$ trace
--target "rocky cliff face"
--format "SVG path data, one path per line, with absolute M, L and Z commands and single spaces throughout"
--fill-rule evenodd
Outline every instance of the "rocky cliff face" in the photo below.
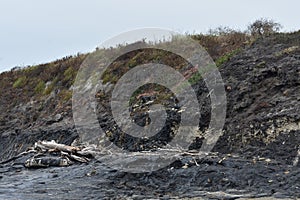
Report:
M 240 52 L 233 56 L 219 68 L 224 81 L 227 94 L 227 113 L 223 136 L 219 140 L 213 150 L 222 155 L 238 155 L 238 157 L 230 158 L 221 165 L 217 157 L 196 162 L 186 169 L 186 163 L 191 162 L 187 159 L 176 162 L 169 167 L 155 173 L 138 175 L 111 171 L 98 165 L 98 177 L 102 176 L 102 186 L 106 185 L 101 194 L 107 194 L 114 195 L 107 185 L 108 183 L 113 187 L 117 187 L 121 195 L 130 196 L 130 191 L 138 192 L 141 198 L 150 196 L 154 190 L 156 194 L 175 195 L 191 196 L 203 195 L 193 187 L 199 187 L 205 191 L 231 190 L 235 189 L 263 193 L 267 196 L 277 192 L 283 193 L 287 196 L 299 196 L 299 163 L 295 162 L 299 157 L 300 139 L 300 32 L 286 34 L 276 34 L 265 38 L 261 38 L 243 48 Z M 1 74 L 0 135 L 0 161 L 12 156 L 24 150 L 38 140 L 49 140 L 54 139 L 59 143 L 71 144 L 78 136 L 72 120 L 71 100 L 68 96 L 71 90 L 73 73 L 68 67 L 73 66 L 77 70 L 85 56 L 80 56 L 73 58 L 69 58 L 53 65 L 62 71 L 63 77 L 56 73 L 52 79 L 44 74 L 50 73 L 41 68 L 36 81 L 27 87 L 19 87 L 15 82 L 24 76 L 33 75 L 28 71 L 12 71 Z M 203 81 L 200 81 L 193 86 L 197 92 L 199 101 L 203 109 L 199 127 L 200 131 L 207 128 L 210 117 L 210 102 L 208 96 L 208 91 Z M 104 128 L 108 129 L 115 125 L 112 118 L 107 116 L 103 110 L 98 110 L 100 122 Z M 54 88 L 46 95 L 34 94 L 35 88 L 41 80 L 45 83 L 43 91 L 50 87 Z M 129 148 L 140 146 L 129 138 L 123 138 L 123 147 Z M 136 111 L 133 116 L 137 122 L 143 124 L 148 116 Z M 160 135 L 160 139 L 166 142 L 170 140 L 170 128 L 166 127 Z M 90 168 L 72 166 L 76 171 L 83 176 Z M 191 145 L 190 149 L 199 149 L 201 142 L 201 137 Z M 60 175 L 68 179 L 75 175 L 61 170 Z M 177 120 L 176 112 L 170 112 L 169 117 Z M 120 138 L 116 136 L 111 138 L 117 143 Z M 213 171 L 205 170 L 206 166 L 212 167 Z M 31 95 L 24 94 L 23 98 L 19 97 L 24 91 Z M 149 184 L 148 188 L 141 186 L 140 181 L 145 185 Z M 193 194 L 191 187 L 195 189 Z M 189 182 L 188 186 L 183 183 Z M 55 82 L 55 86 L 50 85 Z M 108 105 L 107 101 L 103 104 Z
M 47 64 L 29 67 L 22 69 L 12 69 L 11 71 L 0 74 L 0 89 L 1 93 L 0 104 L 0 130 L 1 134 L 0 145 L 0 155 L 1 159 L 5 159 L 25 150 L 30 145 L 32 145 L 35 140 L 51 138 L 66 143 L 71 143 L 76 134 L 73 129 L 74 124 L 72 118 L 71 99 L 72 95 L 71 86 L 76 74 L 76 72 L 85 56 L 79 55 L 75 57 L 69 57 Z
M 225 153 L 236 152 L 246 152 L 256 155 L 266 155 L 291 162 L 289 158 L 295 156 L 299 145 L 300 108 L 299 97 L 300 70 L 299 65 L 300 59 L 299 55 L 300 49 L 300 34 L 296 32 L 291 34 L 277 34 L 266 38 L 262 38 L 247 46 L 240 52 L 219 68 L 226 86 L 227 98 L 227 112 L 226 123 L 224 127 L 224 134 L 215 147 L 216 151 Z M 1 137 L 0 154 L 2 159 L 10 156 L 15 152 L 21 151 L 37 139 L 56 139 L 60 142 L 69 143 L 76 137 L 76 132 L 72 118 L 71 101 L 71 84 L 74 80 L 76 72 L 85 56 L 80 55 L 76 57 L 69 57 L 45 66 L 39 66 L 35 69 L 15 70 L 1 74 L 1 108 L 0 122 Z M 198 93 L 198 98 L 202 105 L 202 115 L 199 126 L 200 130 L 207 128 L 210 116 L 210 106 L 208 96 L 208 90 L 202 80 L 193 86 Z M 28 77 L 36 75 L 36 79 L 25 82 L 23 87 L 15 84 L 23 77 Z M 37 85 L 41 82 L 45 83 L 42 96 L 37 90 Z M 135 113 L 137 119 L 143 121 L 142 113 Z M 197 142 L 190 148 L 197 148 Z M 97 112 L 101 115 L 105 111 L 101 110 Z M 75 72 L 70 72 L 71 66 Z M 176 112 L 170 115 L 175 117 Z M 124 63 L 129 60 L 124 59 Z
M 228 101 L 227 121 L 225 127 L 225 133 L 222 140 L 217 145 L 216 150 L 222 151 L 251 152 L 252 155 L 261 156 L 267 156 L 276 159 L 282 159 L 289 163 L 296 154 L 299 147 L 300 121 L 300 103 L 299 99 L 300 89 L 300 58 L 299 53 L 300 37 L 299 33 L 289 34 L 290 35 L 281 34 L 259 40 L 238 55 L 234 57 L 220 69 L 226 84 L 229 88 L 227 93 Z

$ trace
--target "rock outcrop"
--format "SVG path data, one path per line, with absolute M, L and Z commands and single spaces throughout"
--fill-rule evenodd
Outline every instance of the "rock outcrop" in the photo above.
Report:
M 17 194 L 27 197 L 34 195 L 36 199 L 48 195 L 55 195 L 60 198 L 65 198 L 70 194 L 82 199 L 101 198 L 118 198 L 125 197 L 134 199 L 153 198 L 186 198 L 199 197 L 229 199 L 245 197 L 258 197 L 271 196 L 279 198 L 292 197 L 300 197 L 300 170 L 299 165 L 300 135 L 300 32 L 275 34 L 265 38 L 258 39 L 253 43 L 248 45 L 222 65 L 219 69 L 225 84 L 225 89 L 227 93 L 227 115 L 223 134 L 215 146 L 212 153 L 200 160 L 190 155 L 184 156 L 168 166 L 155 172 L 135 174 L 116 171 L 95 160 L 89 164 L 73 165 L 67 168 L 51 169 L 26 170 L 22 164 L 25 158 L 19 158 L 13 162 L 9 162 L 0 166 L 0 198 L 6 198 L 10 195 L 17 198 Z M 72 120 L 71 100 L 67 99 L 63 104 L 58 102 L 60 91 L 56 91 L 52 95 L 30 100 L 14 105 L 6 103 L 17 93 L 12 92 L 12 97 L 1 96 L 0 114 L 0 161 L 16 155 L 39 140 L 54 140 L 59 143 L 70 145 L 78 136 Z M 177 106 L 167 101 L 169 108 L 167 125 L 153 141 L 138 141 L 128 137 L 120 137 L 116 124 L 106 107 L 110 104 L 107 98 L 100 109 L 98 106 L 98 116 L 101 127 L 112 132 L 110 136 L 112 142 L 130 151 L 143 150 L 148 150 L 155 146 L 162 146 L 172 139 L 170 132 L 180 118 L 178 114 L 181 108 L 171 109 Z M 202 109 L 199 131 L 204 131 L 208 126 L 210 115 L 209 91 L 202 80 L 192 86 L 197 91 L 198 99 Z M 134 106 L 132 116 L 135 121 L 141 125 L 145 125 L 149 115 L 135 110 L 145 108 L 142 104 L 153 100 L 155 93 L 147 93 L 147 100 L 143 99 Z M 198 150 L 201 146 L 202 138 L 195 138 L 194 143 L 190 145 L 190 150 Z M 42 112 L 46 107 L 56 112 Z M 7 91 L 0 94 L 8 94 Z

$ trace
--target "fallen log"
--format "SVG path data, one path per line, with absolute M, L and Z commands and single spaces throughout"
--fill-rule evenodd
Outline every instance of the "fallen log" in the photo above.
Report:
M 56 143 L 53 139 L 52 141 L 39 141 L 35 143 L 35 149 L 36 147 L 46 150 L 54 149 L 55 150 L 67 152 L 72 153 L 74 153 L 81 150 L 80 149 L 79 147 L 70 146 L 63 144 Z
M 63 167 L 71 165 L 73 163 L 66 157 L 67 158 L 55 157 L 45 157 L 37 158 L 33 157 L 25 161 L 25 167 L 30 168 L 37 168 L 53 166 Z

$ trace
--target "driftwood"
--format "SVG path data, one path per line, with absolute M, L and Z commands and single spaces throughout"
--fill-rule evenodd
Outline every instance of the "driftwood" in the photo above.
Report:
M 40 141 L 36 142 L 34 146 L 26 151 L 5 161 L 0 162 L 0 164 L 4 164 L 12 161 L 21 157 L 29 154 L 34 153 L 33 157 L 30 158 L 25 161 L 24 165 L 28 168 L 34 167 L 35 168 L 39 167 L 60 166 L 68 166 L 76 162 L 85 163 L 90 162 L 92 158 L 94 158 L 103 154 L 97 147 L 92 145 L 86 147 L 80 146 L 82 147 L 71 146 L 57 143 L 53 140 L 51 141 Z M 196 160 L 197 156 L 206 157 L 206 153 L 199 154 L 199 152 L 189 151 L 183 151 L 179 149 L 158 149 L 166 154 L 170 154 L 175 157 L 193 156 L 195 165 L 199 165 Z M 131 156 L 147 155 L 148 156 L 157 156 L 157 152 L 150 152 L 139 152 L 131 153 Z M 270 159 L 266 158 L 253 158 L 254 163 L 258 161 L 264 161 L 268 163 L 275 162 Z M 300 148 L 299 146 L 298 153 L 293 162 L 293 166 L 297 166 L 299 162 L 300 154 Z M 227 154 L 221 158 L 218 162 L 220 164 L 229 157 L 236 157 L 233 155 Z M 213 153 L 210 153 L 210 157 L 219 157 Z
M 85 163 L 89 162 L 91 157 L 96 154 L 89 148 L 87 148 L 71 146 L 63 144 L 56 143 L 53 139 L 52 141 L 40 141 L 36 142 L 33 148 L 34 149 L 30 151 L 35 151 L 37 154 L 31 158 L 26 160 L 24 164 L 26 168 L 34 168 L 54 166 L 58 166 L 60 167 L 72 165 L 74 162 L 78 162 Z M 57 156 L 50 155 L 54 152 L 59 152 L 60 156 L 55 155 Z
M 25 167 L 30 168 L 38 168 L 42 167 L 57 166 L 61 167 L 66 166 L 70 166 L 68 165 L 74 164 L 66 157 L 67 158 L 55 157 L 45 157 L 37 158 L 33 157 L 25 161 Z
M 50 149 L 61 151 L 72 153 L 73 153 L 80 150 L 80 148 L 66 145 L 57 143 L 53 140 L 52 141 L 48 142 L 50 141 L 39 141 L 35 143 L 35 148 L 37 147 L 43 149 L 49 150 Z

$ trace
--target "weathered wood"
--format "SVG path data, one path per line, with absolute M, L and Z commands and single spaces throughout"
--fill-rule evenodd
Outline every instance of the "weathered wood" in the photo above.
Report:
M 37 168 L 53 166 L 60 166 L 58 167 L 68 166 L 72 164 L 72 163 L 68 158 L 64 158 L 58 157 L 57 158 L 53 157 L 48 157 L 34 158 L 34 157 L 25 161 L 25 167 L 30 168 Z
M 80 150 L 80 148 L 66 145 L 57 143 L 53 140 L 52 141 L 48 142 L 50 141 L 40 141 L 36 142 L 35 146 L 40 148 L 43 149 L 47 149 L 47 150 L 51 149 L 55 149 L 61 151 L 70 152 L 68 153 L 73 153 Z
M 72 154 L 69 155 L 70 158 L 79 162 L 86 163 L 90 161 L 89 159 L 85 157 L 79 156 Z

